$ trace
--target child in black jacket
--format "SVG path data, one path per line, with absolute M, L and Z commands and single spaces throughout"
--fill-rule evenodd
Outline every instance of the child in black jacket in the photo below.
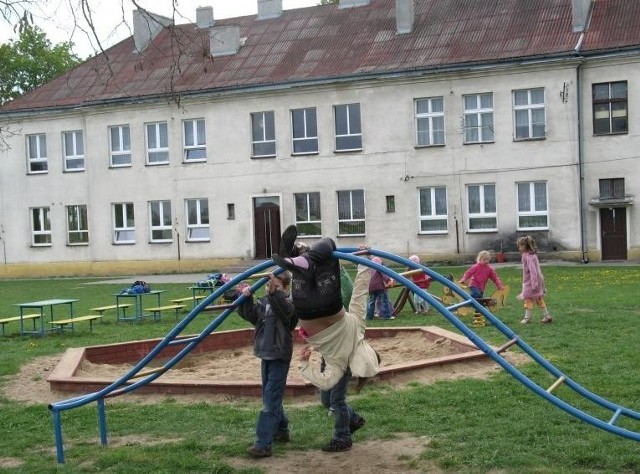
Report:
M 291 279 L 289 272 L 284 272 L 277 276 L 270 274 L 267 286 L 267 295 L 254 302 L 248 285 L 240 290 L 248 299 L 237 309 L 240 316 L 255 326 L 254 343 L 254 355 L 261 359 L 261 368 L 263 407 L 259 414 L 256 431 L 257 438 L 254 444 L 247 449 L 248 454 L 255 458 L 272 456 L 272 441 L 289 441 L 289 432 L 288 421 L 283 406 L 284 393 L 293 350 L 293 340 L 291 332 L 297 325 L 298 319 L 294 312 L 294 307 L 287 294 Z

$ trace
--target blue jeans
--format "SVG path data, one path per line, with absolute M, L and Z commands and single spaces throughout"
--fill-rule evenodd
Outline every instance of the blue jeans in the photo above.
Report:
M 335 418 L 335 422 L 333 434 L 333 439 L 339 441 L 351 441 L 350 425 L 358 421 L 360 417 L 346 402 L 346 397 L 348 385 L 351 378 L 351 372 L 348 367 L 343 376 L 332 389 L 320 392 L 320 398 L 323 406 L 330 410 Z
M 369 294 L 369 298 L 367 307 L 366 318 L 368 320 L 372 320 L 374 316 L 376 304 L 376 300 L 380 300 L 380 316 L 384 319 L 388 319 L 392 316 L 393 310 L 388 296 L 387 289 L 383 290 L 371 291 Z
M 475 299 L 483 298 L 483 291 L 481 291 L 478 287 L 472 286 L 471 286 L 469 290 L 470 295 Z
M 286 386 L 286 382 L 290 364 L 290 360 L 261 360 L 261 367 L 263 407 L 259 414 L 256 431 L 257 441 L 256 439 L 255 446 L 262 449 L 269 448 L 270 449 L 275 433 L 289 433 L 288 422 L 283 406 L 283 400 Z

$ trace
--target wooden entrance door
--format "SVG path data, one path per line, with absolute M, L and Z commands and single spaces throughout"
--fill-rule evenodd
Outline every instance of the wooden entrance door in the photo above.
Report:
M 264 259 L 271 258 L 272 254 L 278 253 L 281 231 L 280 226 L 279 197 L 254 198 L 254 225 L 255 259 Z
M 602 247 L 602 260 L 627 260 L 626 217 L 626 208 L 620 207 L 618 208 L 600 208 L 600 215 L 601 237 Z

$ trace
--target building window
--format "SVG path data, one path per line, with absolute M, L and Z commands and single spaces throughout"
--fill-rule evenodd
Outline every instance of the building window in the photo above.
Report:
M 593 84 L 592 88 L 593 100 L 593 129 L 595 135 L 602 135 L 628 132 L 627 86 L 627 81 L 618 81 L 609 83 Z
M 493 93 L 481 93 L 483 94 L 463 95 L 464 113 L 464 144 L 494 142 L 493 108 Z
M 393 195 L 387 195 L 386 197 L 385 195 L 386 208 L 386 212 L 389 213 L 394 213 L 395 211 L 395 196 Z
M 293 143 L 293 154 L 307 154 L 318 153 L 319 147 L 318 143 L 316 109 L 314 108 L 305 108 L 291 110 Z
M 468 201 L 468 227 L 469 231 L 497 231 L 497 225 L 496 198 L 494 184 L 483 184 L 479 185 L 467 185 Z
M 47 149 L 46 134 L 35 134 L 33 135 L 27 135 L 26 138 L 28 166 L 28 173 L 32 174 L 41 173 L 48 173 L 48 168 Z
M 256 158 L 265 157 L 276 157 L 276 151 L 275 128 L 274 111 L 269 111 L 265 112 L 251 113 L 252 135 L 252 157 Z
M 548 229 L 548 213 L 547 182 L 522 182 L 516 184 L 517 188 L 518 208 L 518 230 L 539 230 Z
M 230 220 L 235 220 L 235 204 L 233 203 L 228 203 L 227 206 L 227 219 Z
M 110 144 L 110 163 L 111 167 L 122 167 L 131 165 L 131 144 L 130 129 L 129 125 L 109 126 Z
M 208 208 L 208 200 L 205 198 L 201 199 L 190 199 L 186 201 L 187 227 L 187 241 L 191 242 L 198 241 L 210 241 L 209 211 Z
M 345 105 L 338 105 L 334 106 L 335 125 L 335 151 L 351 151 L 362 150 L 362 136 L 360 110 L 360 104 L 347 104 Z
M 171 205 L 170 201 L 150 201 L 149 205 L 150 231 L 150 242 L 172 242 L 172 226 Z
M 357 235 L 362 236 L 366 234 L 365 219 L 365 205 L 364 190 L 337 191 L 338 207 L 338 235 L 345 236 Z
M 419 234 L 439 234 L 446 233 L 448 229 L 447 195 L 445 187 L 427 187 L 418 189 L 419 195 Z
M 114 234 L 113 238 L 115 244 L 126 244 L 135 243 L 135 228 L 134 207 L 133 203 L 116 203 L 112 205 L 113 212 Z
M 42 207 L 40 208 L 32 208 L 31 210 L 32 220 L 31 218 L 32 226 L 32 246 L 51 246 L 52 241 L 50 217 L 50 207 Z
M 294 196 L 296 226 L 298 230 L 298 236 L 322 236 L 321 221 L 320 192 L 312 192 L 310 193 L 295 193 Z
M 625 199 L 625 182 L 624 178 L 613 178 L 611 179 L 599 179 L 599 195 L 600 199 Z
M 545 101 L 543 88 L 535 88 L 537 89 L 517 90 L 513 90 L 513 102 L 514 118 L 515 140 L 521 140 L 543 138 L 545 137 Z
M 67 206 L 67 223 L 68 245 L 89 244 L 88 222 L 87 213 L 87 205 L 73 205 L 71 206 Z
M 70 131 L 68 132 L 63 132 L 64 166 L 64 171 L 83 171 L 85 166 L 84 157 L 83 131 Z
M 432 98 L 415 99 L 416 142 L 417 146 L 424 146 L 445 145 L 444 107 L 444 101 L 443 97 L 435 97 Z
M 169 162 L 168 133 L 167 122 L 159 122 L 146 124 L 147 164 L 165 164 Z
M 193 120 L 187 120 L 183 121 L 184 143 L 184 161 L 206 161 L 206 144 L 205 121 L 204 119 L 195 119 Z

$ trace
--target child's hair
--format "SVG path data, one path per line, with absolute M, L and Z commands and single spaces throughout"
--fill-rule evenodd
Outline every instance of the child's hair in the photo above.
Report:
M 525 251 L 528 252 L 533 253 L 537 253 L 537 246 L 533 237 L 531 236 L 525 236 L 518 238 L 516 243 L 518 247 L 524 247 Z
M 291 273 L 288 271 L 283 271 L 283 272 L 276 276 L 276 278 L 280 280 L 284 288 L 288 288 L 291 282 Z
M 489 251 L 485 250 L 483 250 L 479 252 L 477 256 L 476 261 L 478 263 L 483 259 L 491 260 L 491 255 Z

